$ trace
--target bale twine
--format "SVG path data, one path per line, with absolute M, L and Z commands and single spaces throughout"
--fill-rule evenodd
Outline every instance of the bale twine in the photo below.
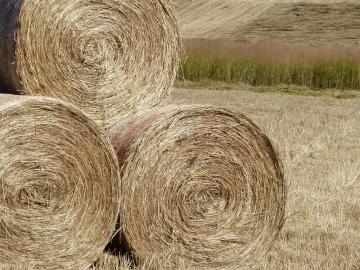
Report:
M 157 254 L 166 258 L 168 269 L 178 269 L 181 265 L 188 269 L 249 269 L 268 251 L 283 225 L 287 189 L 280 160 L 270 141 L 258 127 L 242 114 L 226 109 L 198 106 L 170 106 L 140 113 L 113 126 L 108 133 L 118 158 L 122 177 L 120 216 L 123 224 L 122 234 L 119 238 L 123 245 L 129 246 L 135 257 L 142 262 L 156 261 Z M 158 260 L 163 267 L 165 261 Z
M 119 207 L 119 174 L 116 156 L 107 138 L 95 123 L 73 106 L 52 99 L 40 97 L 25 97 L 2 95 L 0 101 L 0 268 L 10 269 L 23 266 L 27 269 L 87 269 L 101 254 L 115 230 Z
M 45 1 L 29 0 L 0 0 L 0 72 L 0 80 L 11 89 L 22 89 L 22 94 L 49 96 L 59 98 L 72 103 L 86 112 L 96 121 L 107 127 L 116 122 L 120 117 L 129 115 L 140 109 L 150 108 L 159 103 L 168 93 L 177 71 L 180 40 L 175 13 L 171 0 L 106 0 L 92 1 L 70 0 L 49 0 Z

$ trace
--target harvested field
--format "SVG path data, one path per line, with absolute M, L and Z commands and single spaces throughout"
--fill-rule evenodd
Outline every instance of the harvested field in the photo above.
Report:
M 210 2 L 205 0 L 194 1 L 186 0 L 179 0 L 177 8 L 181 30 L 182 37 L 187 38 L 220 39 L 228 39 L 246 41 L 256 41 L 263 40 L 310 43 L 314 44 L 353 45 L 359 45 L 360 35 L 360 3 L 356 1 L 326 0 L 310 0 L 304 1 L 292 0 L 282 1 L 278 0 L 262 1 L 256 0 L 252 1 L 236 0 L 215 0 Z
M 248 1 L 211 0 L 211 4 L 208 0 L 200 0 L 196 1 L 186 0 L 175 1 L 178 5 L 177 10 L 181 32 L 181 36 L 184 38 L 237 38 L 237 31 L 238 27 L 243 26 L 247 24 L 265 12 L 274 5 L 272 2 Z
M 309 42 L 315 45 L 319 44 L 348 45 L 356 46 L 360 44 L 360 3 L 288 3 L 279 3 L 267 10 L 267 12 L 256 18 L 244 27 L 239 27 L 238 39 L 249 41 L 264 40 L 272 40 L 290 42 Z

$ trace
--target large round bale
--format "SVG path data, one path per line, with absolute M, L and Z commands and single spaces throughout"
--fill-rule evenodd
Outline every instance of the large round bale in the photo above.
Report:
M 23 266 L 27 269 L 87 269 L 101 254 L 115 230 L 119 207 L 119 175 L 117 159 L 109 141 L 95 123 L 73 106 L 52 99 L 40 97 L 26 97 L 3 95 L 0 100 L 0 267 L 7 269 L 17 266 Z
M 123 226 L 119 241 L 122 246 L 128 246 L 139 261 L 165 264 L 159 258 L 166 258 L 169 269 L 176 269 L 183 264 L 188 269 L 248 269 L 254 265 L 266 254 L 283 226 L 287 189 L 280 160 L 269 139 L 258 127 L 242 114 L 231 110 L 212 107 L 192 106 L 171 106 L 151 110 L 135 115 L 114 125 L 108 132 L 119 161 L 122 179 L 120 217 Z
M 49 0 L 45 1 L 31 0 L 0 0 L 0 81 L 11 89 L 22 89 L 21 93 L 29 95 L 39 95 L 55 97 L 72 103 L 81 108 L 100 124 L 107 128 L 122 116 L 126 116 L 140 109 L 150 108 L 159 103 L 167 94 L 176 74 L 180 47 L 180 40 L 174 8 L 171 0 L 103 0 L 96 1 L 70 0 Z

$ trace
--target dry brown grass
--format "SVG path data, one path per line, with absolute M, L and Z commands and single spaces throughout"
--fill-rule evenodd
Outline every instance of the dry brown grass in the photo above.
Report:
M 37 97 L 27 97 L 0 95 L 0 248 L 0 269 L 17 269 L 24 266 L 30 269 L 86 269 L 100 256 L 114 232 L 119 208 L 119 173 L 115 154 L 103 131 L 90 119 L 73 106 L 49 98 Z
M 281 163 L 267 136 L 244 115 L 232 110 L 208 106 L 168 106 L 140 113 L 116 124 L 109 130 L 109 135 L 119 159 L 122 177 L 120 217 L 123 231 L 120 239 L 126 241 L 135 257 L 141 262 L 152 263 L 159 261 L 161 266 L 167 269 L 176 269 L 180 266 L 185 266 L 189 269 L 249 269 L 265 255 L 276 238 L 283 225 L 286 199 L 286 187 Z
M 317 44 L 347 45 L 352 46 L 356 46 L 360 45 L 360 3 L 357 1 L 346 1 L 331 3 L 330 1 L 316 2 L 298 2 L 292 3 L 278 3 L 268 10 L 261 16 L 255 19 L 241 29 L 239 29 L 238 36 L 239 40 L 246 40 L 250 41 L 259 40 L 271 40 L 291 42 L 297 42 Z
M 360 35 L 360 5 L 358 1 L 354 0 L 269 0 L 214 0 L 210 2 L 206 0 L 193 1 L 189 0 L 176 0 L 182 38 L 227 39 L 249 41 L 271 40 L 277 41 L 340 45 L 359 45 Z
M 168 0 L 128 1 L 108 0 L 99 1 L 61 0 L 39 1 L 30 0 L 22 1 L 13 1 L 1 0 L 0 5 L 0 20 L 3 30 L 0 44 L 0 55 L 2 56 L 0 78 L 7 83 L 12 90 L 20 90 L 24 94 L 49 96 L 59 98 L 76 105 L 105 127 L 110 126 L 122 116 L 128 115 L 138 110 L 154 106 L 167 96 L 169 88 L 174 80 L 178 62 L 178 55 L 180 47 L 178 29 L 172 2 Z M 16 4 L 22 7 L 16 9 Z

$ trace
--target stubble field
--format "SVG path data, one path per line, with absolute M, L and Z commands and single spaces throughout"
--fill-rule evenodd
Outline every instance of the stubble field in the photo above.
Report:
M 178 13 L 182 36 L 187 39 L 223 39 L 238 40 L 250 42 L 265 41 L 305 42 L 314 44 L 354 45 L 359 45 L 360 37 L 360 2 L 353 0 L 265 0 L 214 0 L 210 1 L 206 0 L 176 0 L 178 7 Z

